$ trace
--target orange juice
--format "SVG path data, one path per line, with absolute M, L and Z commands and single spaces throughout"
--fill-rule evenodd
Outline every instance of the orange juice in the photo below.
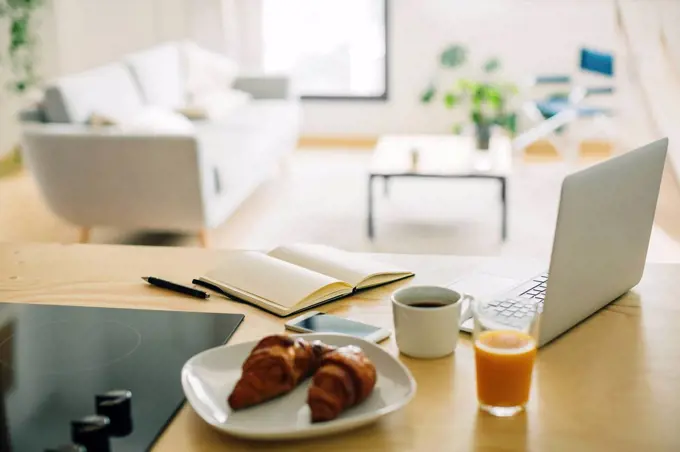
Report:
M 536 342 L 530 335 L 519 331 L 507 330 L 491 330 L 480 333 L 474 345 L 476 365 L 478 399 L 480 404 L 495 407 L 517 407 L 525 405 L 528 401 L 531 382 L 532 371 L 536 352 Z

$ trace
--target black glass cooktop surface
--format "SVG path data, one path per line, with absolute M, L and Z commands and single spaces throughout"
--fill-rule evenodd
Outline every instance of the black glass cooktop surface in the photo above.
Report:
M 180 378 L 181 368 L 190 357 L 203 350 L 223 344 L 230 338 L 243 319 L 243 315 L 11 304 L 0 303 L 0 388 L 3 392 L 0 407 L 0 452 L 40 452 L 73 442 L 72 435 L 79 435 L 79 442 L 89 442 L 88 452 L 136 452 L 148 450 L 184 401 Z

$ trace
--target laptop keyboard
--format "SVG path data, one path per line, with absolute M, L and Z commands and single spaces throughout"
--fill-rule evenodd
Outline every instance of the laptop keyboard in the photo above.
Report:
M 520 297 L 538 299 L 541 303 L 544 301 L 545 293 L 547 286 L 548 274 L 546 273 L 539 276 L 533 280 L 536 284 L 536 285 L 524 292 L 520 294 Z
M 526 290 L 517 296 L 506 298 L 499 298 L 488 302 L 488 306 L 495 311 L 497 316 L 510 322 L 521 319 L 530 313 L 533 305 L 538 304 L 538 310 L 542 309 L 547 285 L 548 274 L 546 273 L 535 278 L 530 289 Z

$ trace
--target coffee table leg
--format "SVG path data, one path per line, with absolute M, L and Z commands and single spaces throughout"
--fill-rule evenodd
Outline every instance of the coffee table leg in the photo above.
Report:
M 502 213 L 502 239 L 504 242 L 507 238 L 507 220 L 508 222 L 507 213 L 507 189 L 506 178 L 501 178 L 499 179 L 501 186 L 501 191 Z
M 373 216 L 373 187 L 374 175 L 369 175 L 368 186 L 368 208 L 367 223 L 368 235 L 369 239 L 373 239 L 374 235 Z

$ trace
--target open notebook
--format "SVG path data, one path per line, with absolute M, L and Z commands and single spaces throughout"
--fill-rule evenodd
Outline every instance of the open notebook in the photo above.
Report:
M 356 254 L 321 245 L 298 244 L 287 246 L 281 246 L 267 253 L 248 251 L 238 251 L 229 253 L 221 265 L 198 279 L 217 287 L 230 295 L 251 303 L 280 316 L 286 316 L 322 303 L 352 294 L 356 290 L 364 289 L 399 280 L 413 275 L 413 273 L 391 265 L 367 259 Z

